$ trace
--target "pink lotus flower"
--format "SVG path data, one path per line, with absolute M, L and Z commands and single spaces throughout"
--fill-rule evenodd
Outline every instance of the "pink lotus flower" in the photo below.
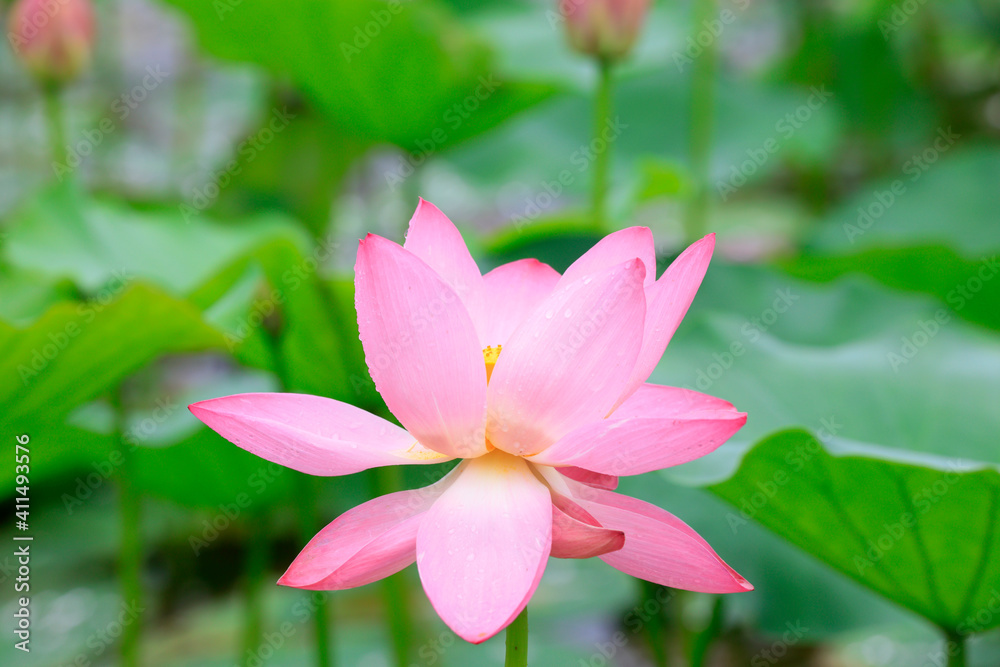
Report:
M 12 9 L 9 19 L 10 32 L 8 36 L 16 54 L 36 77 L 47 82 L 61 82 L 71 79 L 89 64 L 94 44 L 94 12 L 90 0 L 19 0 Z
M 559 0 L 559 13 L 565 18 L 567 33 L 571 46 L 582 53 L 604 59 L 615 60 L 622 58 L 630 52 L 644 23 L 650 0 Z
M 415 561 L 427 596 L 443 620 L 462 638 L 479 644 L 505 627 L 526 607 L 549 558 L 600 558 L 622 572 L 667 586 L 714 593 L 749 591 L 753 587 L 725 563 L 695 531 L 663 509 L 612 492 L 619 476 L 639 474 L 689 461 L 715 450 L 745 423 L 746 416 L 725 401 L 688 390 L 645 383 L 688 308 L 705 273 L 715 242 L 711 234 L 689 247 L 657 281 L 651 230 L 637 227 L 610 234 L 562 274 L 535 260 L 512 261 L 482 276 L 455 226 L 435 207 L 422 199 L 410 223 L 404 247 L 371 233 L 360 243 L 356 267 L 356 306 L 366 361 L 379 393 L 406 430 L 349 404 L 316 396 L 281 393 L 243 394 L 191 404 L 194 415 L 237 445 L 268 460 L 314 475 L 345 475 L 376 466 L 433 463 L 463 459 L 449 474 L 426 488 L 388 494 L 350 510 L 317 533 L 278 582 L 303 589 L 336 590 L 364 585 L 399 571 Z

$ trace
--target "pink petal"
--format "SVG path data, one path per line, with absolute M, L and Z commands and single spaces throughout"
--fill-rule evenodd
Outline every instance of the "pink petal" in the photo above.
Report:
M 627 382 L 640 346 L 645 305 L 642 284 L 644 269 L 642 262 L 631 260 L 618 266 L 600 271 L 555 290 L 512 335 L 497 360 L 488 389 L 490 407 L 487 436 L 494 446 L 512 453 L 529 454 L 542 450 L 581 423 L 599 420 L 607 415 Z
M 656 279 L 656 261 L 655 248 L 652 233 L 648 227 L 632 227 L 609 234 L 567 268 L 560 283 L 561 287 L 586 276 L 618 265 L 633 258 L 640 258 L 645 268 L 644 284 L 651 285 Z
M 460 233 L 450 219 L 431 203 L 421 198 L 411 219 L 403 247 L 424 261 L 455 290 L 468 310 L 477 331 L 482 332 L 486 316 L 486 307 L 483 277 Z
M 574 466 L 557 467 L 557 471 L 569 478 L 578 482 L 601 489 L 612 490 L 617 488 L 619 481 L 617 477 L 598 473 Z
M 722 560 L 702 537 L 678 518 L 660 508 L 627 496 L 577 485 L 575 500 L 608 529 L 624 531 L 626 543 L 622 549 L 600 556 L 606 563 L 630 575 L 665 586 L 708 593 L 727 593 L 753 590 L 753 586 Z
M 563 496 L 553 494 L 553 519 L 551 556 L 558 558 L 574 558 L 581 559 L 595 557 L 621 549 L 625 541 L 624 532 L 603 528 L 596 520 L 579 505 Z
M 570 465 L 605 474 L 618 476 L 640 474 L 687 462 L 714 451 L 746 423 L 746 414 L 737 411 L 727 402 L 688 390 L 652 385 L 645 385 L 608 419 L 583 425 L 568 434 L 548 448 L 530 457 L 532 463 L 543 465 Z M 705 409 L 701 405 L 714 406 Z
M 553 290 L 560 277 L 559 273 L 546 264 L 534 259 L 524 259 L 499 266 L 484 276 L 486 296 L 489 307 L 486 314 L 486 323 L 484 329 L 483 347 L 505 345 L 513 332 Z
M 356 304 L 359 328 L 368 366 L 377 388 L 391 411 L 421 444 L 449 456 L 471 457 L 485 453 L 486 375 L 482 349 L 470 316 L 455 291 L 423 261 L 391 241 L 373 234 L 360 243 L 356 268 Z
M 621 398 L 623 402 L 638 387 L 647 380 L 659 362 L 669 342 L 688 310 L 703 280 L 714 250 L 715 234 L 710 234 L 688 247 L 669 267 L 660 279 L 646 288 L 647 309 L 644 328 L 643 343 L 629 382 Z
M 453 480 L 455 475 L 449 475 L 440 481 L 426 488 L 394 493 L 376 498 L 346 512 L 320 531 L 305 547 L 278 582 L 282 585 L 313 590 L 341 590 L 367 584 L 399 571 L 415 561 L 417 532 L 424 514 Z
M 444 461 L 447 457 L 423 447 L 406 431 L 383 419 L 354 406 L 324 397 L 290 393 L 247 393 L 203 401 L 188 406 L 190 411 L 199 419 L 222 436 L 244 449 L 267 460 L 308 474 L 330 476 L 351 474 L 372 467 L 410 463 L 434 463 Z
M 417 563 L 423 586 L 434 608 L 448 626 L 461 637 L 473 643 L 482 643 L 508 625 L 526 605 L 541 578 L 551 549 L 552 503 L 549 489 L 537 479 L 523 460 L 498 452 L 466 462 L 458 477 L 426 514 L 417 535 Z
M 692 390 L 675 387 L 646 383 L 639 386 L 635 392 L 614 411 L 613 416 L 617 418 L 650 416 L 655 415 L 686 414 L 698 411 L 736 411 L 735 407 L 728 401 Z

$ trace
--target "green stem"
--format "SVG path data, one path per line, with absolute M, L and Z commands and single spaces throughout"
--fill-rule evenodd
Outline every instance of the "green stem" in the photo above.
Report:
M 388 618 L 395 661 L 398 667 L 407 667 L 412 652 L 411 639 L 414 635 L 413 628 L 412 613 L 410 609 L 408 587 L 404 571 L 383 579 L 381 585 L 384 604 Z M 376 495 L 383 495 L 403 489 L 400 467 L 391 466 L 373 469 L 373 481 Z
M 716 595 L 714 601 L 711 616 L 707 627 L 693 636 L 690 654 L 690 667 L 703 667 L 706 663 L 705 661 L 712 643 L 722 630 L 724 618 L 724 607 L 725 595 Z
M 122 465 L 120 483 L 121 538 L 120 547 L 120 585 L 125 605 L 132 609 L 143 610 L 143 593 L 141 581 L 143 554 L 141 535 L 141 497 L 134 483 L 134 456 L 132 452 L 123 451 L 124 461 Z M 121 663 L 123 667 L 139 667 L 140 656 L 141 614 L 127 624 L 123 624 L 121 643 Z
M 408 587 L 404 578 L 404 573 L 397 573 L 382 580 L 381 585 L 383 596 L 389 623 L 394 657 L 397 667 L 405 667 L 410 664 L 409 660 L 411 653 L 410 639 L 413 626 L 408 594 Z
M 690 156 L 695 184 L 695 193 L 689 209 L 686 227 L 689 243 L 705 236 L 710 198 L 710 170 L 711 148 L 715 111 L 715 88 L 718 64 L 718 56 L 715 39 L 704 48 L 703 52 L 694 62 L 692 76 Z M 693 31 L 713 20 L 716 9 L 716 0 L 695 0 Z
M 304 545 L 313 538 L 318 527 L 318 502 L 321 479 L 314 476 L 303 476 L 301 480 L 299 508 L 301 535 L 301 541 Z M 314 644 L 316 652 L 316 663 L 318 667 L 328 667 L 333 664 L 330 635 L 329 612 L 327 606 L 330 602 L 326 600 L 316 607 L 313 618 Z M 312 592 L 307 592 L 308 597 L 312 598 Z
M 642 606 L 645 610 L 649 601 L 653 601 L 655 611 L 645 624 L 645 632 L 653 658 L 653 664 L 657 667 L 667 667 L 669 660 L 668 650 L 669 644 L 669 635 L 668 610 L 665 605 L 660 604 L 664 587 L 644 580 L 639 580 L 641 591 Z M 673 596 L 667 601 L 673 600 Z
M 269 542 L 264 521 L 258 520 L 248 522 L 247 528 L 250 532 L 247 557 L 244 609 L 245 613 L 242 647 L 238 664 L 244 667 L 260 662 L 257 654 L 260 648 L 260 641 L 262 636 L 263 616 L 262 590 L 267 566 Z
M 948 655 L 948 667 L 966 667 L 967 663 L 966 658 L 966 646 L 965 637 L 960 634 L 948 632 L 946 636 L 945 648 Z
M 506 629 L 506 650 L 505 667 L 526 667 L 528 663 L 528 614 L 527 605 Z
M 65 157 L 65 150 L 66 144 L 64 122 L 60 97 L 60 87 L 55 84 L 44 85 L 43 93 L 49 138 L 51 157 L 53 165 L 61 163 Z
M 595 151 L 592 208 L 592 223 L 597 230 L 604 230 L 606 219 L 606 199 L 608 187 L 608 176 L 610 161 L 611 144 L 603 135 L 612 122 L 612 94 L 613 88 L 612 73 L 613 65 L 611 60 L 602 58 L 598 60 L 599 79 L 595 103 L 594 147 L 601 149 Z

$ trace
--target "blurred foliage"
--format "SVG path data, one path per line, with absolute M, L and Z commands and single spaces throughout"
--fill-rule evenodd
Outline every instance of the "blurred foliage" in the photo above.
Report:
M 458 223 L 483 268 L 530 255 L 562 270 L 599 238 L 585 211 L 591 180 L 594 65 L 569 51 L 549 3 L 363 0 L 264 2 L 173 0 L 158 2 L 98 3 L 101 35 L 95 70 L 60 97 L 68 145 L 51 152 L 41 94 L 4 49 L 0 63 L 0 434 L 32 434 L 32 524 L 39 532 L 33 599 L 40 644 L 29 665 L 111 664 L 115 641 L 99 639 L 119 615 L 116 492 L 125 470 L 143 496 L 145 662 L 151 665 L 233 665 L 244 611 L 242 569 L 251 530 L 268 532 L 270 579 L 297 554 L 313 499 L 324 522 L 367 498 L 380 483 L 369 472 L 319 484 L 318 500 L 301 474 L 280 470 L 222 440 L 186 412 L 189 402 L 244 391 L 295 391 L 331 396 L 389 416 L 366 371 L 354 313 L 352 275 L 356 239 L 369 230 L 400 240 L 418 194 L 435 202 Z M 697 187 L 689 153 L 691 59 L 706 29 L 722 60 L 714 103 L 710 227 L 719 233 L 718 253 L 694 305 L 651 380 L 722 396 L 750 414 L 738 438 L 706 458 L 660 473 L 622 480 L 622 490 L 671 510 L 698 530 L 757 590 L 726 599 L 709 664 L 750 665 L 795 622 L 809 629 L 780 665 L 924 665 L 939 645 L 934 625 L 960 635 L 970 614 L 986 633 L 970 642 L 970 664 L 983 667 L 1000 662 L 999 614 L 987 613 L 1000 586 L 997 535 L 1000 406 L 1000 78 L 1000 10 L 983 0 L 915 4 L 876 0 L 721 3 L 733 18 L 718 31 L 692 24 L 690 3 L 656 3 L 634 56 L 617 68 L 610 208 L 612 226 L 649 225 L 657 240 L 661 271 L 687 242 L 684 214 Z M 625 633 L 621 664 L 650 664 L 649 629 L 661 623 L 678 646 L 709 627 L 714 602 L 707 596 L 682 595 L 648 613 L 636 582 L 600 563 L 553 560 L 532 604 L 532 655 L 543 665 L 594 661 L 617 630 Z M 330 596 L 338 664 L 389 665 L 384 600 L 374 586 Z M 424 664 L 499 664 L 503 638 L 473 648 L 453 638 L 420 595 L 412 568 L 399 576 L 416 613 L 412 650 Z M 264 631 L 293 627 L 268 664 L 303 664 L 310 654 L 308 596 L 267 586 Z M 407 487 L 424 486 L 443 471 L 426 467 L 402 472 Z M 4 466 L 0 494 L 10 500 L 15 471 Z M 143 83 L 155 66 L 170 72 L 162 83 Z M 16 660 L 6 644 L 0 662 Z

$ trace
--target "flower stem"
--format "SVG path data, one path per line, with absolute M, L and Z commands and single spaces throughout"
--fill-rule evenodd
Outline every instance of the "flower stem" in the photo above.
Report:
M 604 138 L 603 134 L 612 121 L 612 75 L 613 63 L 608 59 L 601 57 L 598 61 L 599 78 L 595 104 L 594 147 L 595 145 L 594 173 L 592 199 L 592 224 L 596 230 L 601 230 L 605 227 L 606 217 L 606 198 L 608 187 L 608 175 L 610 163 L 611 142 Z
M 966 648 L 965 637 L 960 634 L 948 631 L 946 634 L 946 640 L 945 645 L 948 656 L 948 660 L 947 667 L 966 667 Z
M 528 610 L 527 605 L 506 629 L 506 650 L 505 667 L 526 667 L 528 663 Z
M 143 555 L 141 535 L 141 497 L 134 483 L 134 471 L 135 463 L 133 453 L 123 450 L 123 462 L 119 486 L 120 490 L 121 531 L 120 552 L 120 584 L 124 603 L 130 608 L 143 610 L 143 594 L 141 580 L 141 574 Z M 141 616 L 134 619 L 131 623 L 123 624 L 121 640 L 121 663 L 123 667 L 139 667 L 140 659 Z
M 317 509 L 321 478 L 303 475 L 301 480 L 299 506 L 299 513 L 302 545 L 307 543 L 313 538 L 318 526 L 318 516 Z M 332 657 L 330 634 L 329 613 L 327 608 L 328 600 L 323 603 L 317 605 L 313 617 L 314 646 L 316 653 L 316 667 L 329 667 L 333 664 Z M 312 596 L 312 592 L 307 592 L 308 597 Z
M 692 637 L 690 655 L 690 667 L 704 667 L 709 650 L 713 642 L 719 635 L 723 629 L 725 596 L 721 595 L 716 595 L 713 603 L 711 615 L 708 625 Z
M 716 42 L 712 40 L 693 64 L 690 131 L 690 156 L 695 184 L 695 193 L 689 208 L 686 224 L 687 242 L 693 242 L 706 234 L 710 196 L 709 188 L 711 148 L 715 111 L 715 90 L 718 62 Z M 695 0 L 694 30 L 713 21 L 717 0 Z
M 55 84 L 49 84 L 43 87 L 43 94 L 49 139 L 51 158 L 53 165 L 60 163 L 65 156 L 65 134 L 64 121 L 60 96 L 60 87 Z
M 661 604 L 661 600 L 666 599 L 668 604 L 676 597 L 676 593 L 667 597 L 663 595 L 664 587 L 644 580 L 638 580 L 641 593 L 641 604 L 645 610 L 650 602 L 656 611 L 648 618 L 644 628 L 655 667 L 666 667 L 669 663 L 669 649 L 670 639 L 668 615 L 668 609 L 666 604 Z
M 260 647 L 260 640 L 262 635 L 263 615 L 262 591 L 268 557 L 268 539 L 264 522 L 259 520 L 249 522 L 247 527 L 250 533 L 247 557 L 244 607 L 245 611 L 242 647 L 239 663 L 242 667 L 246 667 L 259 661 L 257 657 Z

